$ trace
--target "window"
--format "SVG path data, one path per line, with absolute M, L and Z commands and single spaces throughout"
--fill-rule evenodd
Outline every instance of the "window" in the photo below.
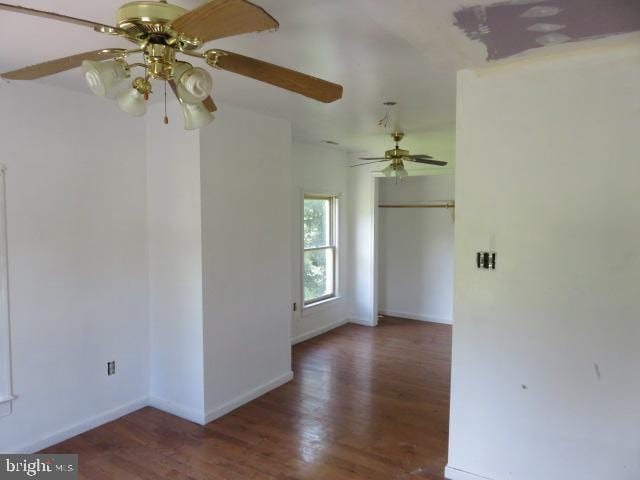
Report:
M 304 194 L 303 221 L 303 245 L 304 249 L 303 268 L 303 280 L 304 302 L 305 307 L 326 300 L 336 297 L 336 285 L 337 243 L 336 238 L 337 198 L 333 196 L 312 195 Z

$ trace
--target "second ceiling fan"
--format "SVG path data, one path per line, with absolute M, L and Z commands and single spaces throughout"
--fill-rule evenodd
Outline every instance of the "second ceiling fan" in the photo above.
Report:
M 401 180 L 405 178 L 409 175 L 404 165 L 405 161 L 438 166 L 446 166 L 447 162 L 436 160 L 431 156 L 423 154 L 411 155 L 409 151 L 400 148 L 399 143 L 404 137 L 404 133 L 400 132 L 395 132 L 390 135 L 395 143 L 395 148 L 386 151 L 384 157 L 369 157 L 361 158 L 361 160 L 366 160 L 366 162 L 351 166 L 356 167 L 389 161 L 391 162 L 381 173 L 388 177 L 395 173 L 396 178 Z
M 279 23 L 262 8 L 246 0 L 212 0 L 192 11 L 161 1 L 137 1 L 125 4 L 117 11 L 117 27 L 50 12 L 0 2 L 0 10 L 24 14 L 89 27 L 98 32 L 122 38 L 136 44 L 132 49 L 113 48 L 90 51 L 0 74 L 8 80 L 34 80 L 82 66 L 89 88 L 98 96 L 105 97 L 122 87 L 134 68 L 142 69 L 141 75 L 130 81 L 128 88 L 119 92 L 116 98 L 120 109 L 137 117 L 147 112 L 145 102 L 152 90 L 150 79 L 162 81 L 171 87 L 182 106 L 186 129 L 202 128 L 213 120 L 212 112 L 217 109 L 211 97 L 212 79 L 207 71 L 177 59 L 178 54 L 205 60 L 209 66 L 255 79 L 325 103 L 330 103 L 342 98 L 343 86 L 282 67 L 224 50 L 214 49 L 198 51 L 206 42 L 245 33 L 278 29 Z M 128 56 L 142 54 L 142 62 L 126 62 Z

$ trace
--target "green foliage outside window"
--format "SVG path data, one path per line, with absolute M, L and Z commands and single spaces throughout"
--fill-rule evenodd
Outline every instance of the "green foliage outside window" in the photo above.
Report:
M 306 301 L 322 297 L 327 294 L 327 270 L 326 255 L 324 250 L 318 250 L 320 251 L 305 252 L 304 261 L 304 299 Z
M 333 251 L 331 243 L 332 199 L 304 198 L 304 229 L 303 236 L 305 249 L 329 247 L 325 249 L 305 251 L 304 256 L 304 300 L 307 301 L 323 297 L 333 292 Z

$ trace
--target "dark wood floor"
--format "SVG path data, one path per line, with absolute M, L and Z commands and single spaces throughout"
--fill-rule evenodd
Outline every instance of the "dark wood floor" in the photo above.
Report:
M 228 480 L 263 479 L 365 480 L 416 479 L 442 480 L 447 454 L 450 371 L 451 330 L 449 326 L 386 318 L 377 329 L 348 325 L 293 348 L 295 380 L 204 427 L 199 426 L 151 408 L 146 408 L 48 449 L 48 453 L 80 453 L 80 478 L 94 480 L 161 479 Z

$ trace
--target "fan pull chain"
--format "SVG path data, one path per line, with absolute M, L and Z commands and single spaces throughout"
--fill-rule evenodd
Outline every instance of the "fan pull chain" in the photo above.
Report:
M 148 72 L 147 68 L 145 66 L 145 81 L 149 82 L 148 81 L 149 79 Z M 144 96 L 145 101 L 148 101 L 149 99 L 149 93 L 145 91 Z
M 169 124 L 169 119 L 167 113 L 167 81 L 165 81 L 164 84 L 164 124 L 167 125 Z

